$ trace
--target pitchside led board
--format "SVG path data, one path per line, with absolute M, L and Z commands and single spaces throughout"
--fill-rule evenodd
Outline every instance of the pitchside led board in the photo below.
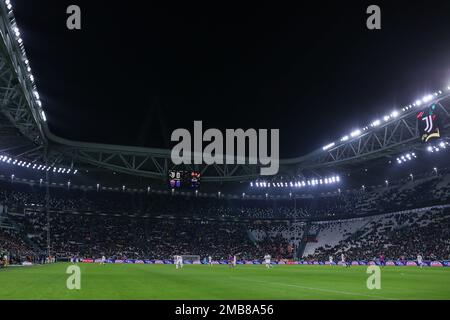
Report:
M 418 126 L 422 141 L 424 142 L 428 142 L 434 139 L 440 138 L 439 118 L 440 118 L 438 114 L 436 105 L 434 104 L 426 109 L 418 113 L 417 117 L 418 121 Z
M 199 187 L 200 183 L 200 176 L 201 176 L 199 172 L 192 171 L 188 171 L 170 170 L 169 173 L 169 186 L 173 189 L 178 189 L 185 188 L 196 189 Z

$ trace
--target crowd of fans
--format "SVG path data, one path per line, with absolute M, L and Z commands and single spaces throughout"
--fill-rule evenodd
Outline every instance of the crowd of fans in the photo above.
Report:
M 15 252 L 16 256 L 38 255 L 46 250 L 49 243 L 52 252 L 59 257 L 77 255 L 85 257 L 137 258 L 170 259 L 174 254 L 212 256 L 216 259 L 224 258 L 233 253 L 244 259 L 260 258 L 268 253 L 273 257 L 290 259 L 298 257 L 300 247 L 315 237 L 319 237 L 324 226 L 316 221 L 334 219 L 330 224 L 340 224 L 339 220 L 349 217 L 368 217 L 394 211 L 450 203 L 449 175 L 431 176 L 395 185 L 363 190 L 344 191 L 324 197 L 315 196 L 301 199 L 249 200 L 187 197 L 158 194 L 136 194 L 124 192 L 87 191 L 52 188 L 50 195 L 47 199 L 43 187 L 0 181 L 0 204 L 3 216 L 14 222 L 15 230 L 0 229 L 0 251 Z M 339 243 L 318 248 L 309 259 L 328 259 L 328 255 L 346 252 L 349 258 L 368 259 L 381 253 L 390 258 L 406 257 L 410 258 L 419 251 L 425 256 L 447 259 L 449 250 L 449 217 L 440 220 L 424 216 L 413 223 L 402 223 L 402 216 L 396 215 L 396 227 L 389 228 L 381 223 L 368 226 L 363 230 L 353 231 L 341 230 L 342 239 Z

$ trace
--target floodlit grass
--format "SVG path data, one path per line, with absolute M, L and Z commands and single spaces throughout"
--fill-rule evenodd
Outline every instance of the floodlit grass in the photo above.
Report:
M 59 263 L 51 265 L 27 267 L 11 267 L 7 270 L 0 270 L 0 299 L 156 299 L 320 299 L 450 299 L 450 268 L 384 267 L 381 272 L 381 290 L 369 290 L 366 286 L 367 277 L 366 268 L 361 266 L 346 268 L 339 266 L 315 266 L 293 265 L 276 266 L 268 271 L 264 266 L 248 265 L 238 266 L 234 269 L 221 265 L 208 266 L 204 265 L 186 265 L 182 270 L 178 270 L 172 265 L 109 264 L 105 265 L 93 264 L 79 264 L 81 271 L 81 290 L 67 290 L 66 281 L 69 276 L 65 271 L 70 264 Z

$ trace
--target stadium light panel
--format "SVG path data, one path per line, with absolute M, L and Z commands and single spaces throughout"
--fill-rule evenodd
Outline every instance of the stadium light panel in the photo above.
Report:
M 325 151 L 335 146 L 335 145 L 334 141 L 333 143 L 330 143 L 323 147 L 322 149 Z
M 433 95 L 427 95 L 423 97 L 422 101 L 425 103 L 426 103 L 432 100 L 433 99 Z
M 41 114 L 42 118 L 45 123 L 47 120 L 46 116 L 44 111 L 42 109 Z
M 371 125 L 373 127 L 379 126 L 381 122 L 379 121 L 381 120 L 376 119 L 378 120 L 373 121 Z
M 345 136 L 341 138 L 341 142 L 344 142 L 348 140 L 350 138 L 347 136 Z
M 358 130 L 353 130 L 355 131 L 351 132 L 350 136 L 351 134 L 351 137 L 355 137 L 360 135 L 361 134 L 361 130 L 357 129 Z

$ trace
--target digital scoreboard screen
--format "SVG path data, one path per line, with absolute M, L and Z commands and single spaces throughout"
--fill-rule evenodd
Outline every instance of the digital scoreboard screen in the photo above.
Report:
M 418 122 L 418 127 L 420 132 L 421 138 L 423 142 L 428 142 L 433 139 L 440 138 L 439 118 L 437 110 L 436 105 L 431 105 L 430 107 L 424 110 L 419 112 L 417 116 Z
M 184 188 L 197 189 L 200 185 L 201 176 L 200 172 L 192 171 L 169 170 L 169 186 L 173 189 L 179 189 Z

